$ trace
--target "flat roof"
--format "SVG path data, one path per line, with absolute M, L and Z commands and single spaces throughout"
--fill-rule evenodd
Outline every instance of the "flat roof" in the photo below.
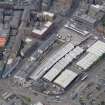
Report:
M 77 76 L 78 75 L 74 72 L 70 70 L 67 69 L 63 71 L 60 76 L 58 76 L 54 82 L 55 83 L 64 88 L 66 88 Z
M 77 61 L 77 65 L 86 70 L 87 69 L 91 66 L 92 66 L 92 64 L 98 60 L 105 52 L 105 43 L 99 40 L 95 42 L 91 47 L 87 49 L 88 54 L 78 62 Z
M 36 80 L 42 77 L 44 74 L 46 72 L 58 61 L 63 57 L 69 52 L 73 49 L 74 49 L 74 45 L 70 43 L 69 43 L 63 47 L 56 52 L 55 54 L 51 55 L 51 56 L 45 64 L 39 67 L 34 71 L 30 77 L 31 79 Z
M 77 65 L 85 70 L 86 70 L 95 62 L 99 59 L 99 56 L 96 55 L 92 53 L 88 53 L 87 55 L 78 62 L 77 61 Z
M 41 36 L 42 35 L 46 32 L 53 23 L 49 21 L 48 21 L 44 24 L 43 28 L 39 29 L 34 28 L 32 32 Z
M 97 42 L 90 47 L 87 51 L 91 53 L 93 53 L 97 55 L 102 56 L 105 52 L 105 43 L 99 40 Z
M 76 48 L 71 51 L 67 54 L 64 56 L 66 57 L 64 57 L 55 64 L 43 77 L 45 79 L 49 81 L 53 81 L 56 76 L 60 73 L 61 73 L 64 68 L 74 60 L 77 56 L 81 54 L 84 50 L 78 46 Z
M 43 15 L 47 15 L 53 17 L 54 17 L 54 13 L 49 12 L 45 11 L 44 10 Z

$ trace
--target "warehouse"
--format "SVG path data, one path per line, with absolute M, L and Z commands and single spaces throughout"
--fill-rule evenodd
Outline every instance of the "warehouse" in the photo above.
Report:
M 16 80 L 20 83 L 24 83 L 26 78 L 27 78 L 33 69 L 33 67 L 34 69 L 37 64 L 36 62 L 38 58 L 39 59 L 41 57 L 41 53 L 38 52 L 38 50 L 36 50 L 31 56 L 30 58 L 31 62 L 25 62 L 20 69 L 15 75 L 14 77 L 15 79 Z M 50 44 L 53 43 L 54 39 L 55 41 L 56 36 L 52 36 L 47 40 L 49 41 L 44 42 L 43 45 L 41 45 L 38 49 L 42 49 L 43 51 L 43 53 L 46 49 L 46 48 L 45 44 L 49 44 L 48 43 Z M 48 48 L 48 45 L 47 46 Z M 35 66 L 32 66 L 33 65 Z
M 77 61 L 77 65 L 85 70 L 87 70 L 91 65 L 97 61 L 100 57 L 92 53 L 88 53 L 85 57 L 78 62 Z
M 67 54 L 64 56 L 66 57 L 64 57 L 53 66 L 50 71 L 47 72 L 43 77 L 45 80 L 52 81 L 56 78 L 57 74 L 58 76 L 61 71 L 62 73 L 62 71 L 68 64 L 72 63 L 73 59 L 77 59 L 75 58 L 82 53 L 83 53 L 84 50 L 81 48 L 77 46 L 76 48 L 71 51 Z
M 72 62 L 73 58 L 69 56 L 65 58 L 63 58 L 50 69 L 50 71 L 49 71 L 45 74 L 43 78 L 46 80 L 50 81 L 50 82 L 54 80 L 55 79 L 58 74 L 59 76 L 59 72 L 60 74 L 64 68 L 70 63 Z
M 98 41 L 90 47 L 87 51 L 91 53 L 93 53 L 99 56 L 102 56 L 105 52 L 105 43 L 101 41 Z
M 70 43 L 68 43 L 68 44 L 56 52 L 55 54 L 51 55 L 51 56 L 47 61 L 46 63 L 45 61 L 45 64 L 37 68 L 33 74 L 32 72 L 32 75 L 30 77 L 31 79 L 36 80 L 42 77 L 53 65 L 63 57 L 74 48 L 74 45 Z
M 78 46 L 68 54 L 71 56 L 75 59 L 76 59 L 76 57 L 82 53 L 83 53 L 84 49 L 82 49 L 82 48 Z
M 62 88 L 66 88 L 77 76 L 77 75 L 79 75 L 74 72 L 70 70 L 67 69 L 63 71 L 60 76 L 59 76 L 55 79 L 54 83 L 62 87 Z
M 91 47 L 87 49 L 88 54 L 82 59 L 78 62 L 77 61 L 77 65 L 85 70 L 86 70 L 96 62 L 105 52 L 105 43 L 101 41 L 97 41 L 96 43 L 91 46 Z

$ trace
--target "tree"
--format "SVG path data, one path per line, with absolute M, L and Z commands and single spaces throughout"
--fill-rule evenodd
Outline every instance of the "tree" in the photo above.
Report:
M 103 101 L 101 101 L 101 105 L 105 105 L 105 102 Z
M 102 22 L 103 27 L 105 27 L 105 17 L 104 19 L 103 17 Z

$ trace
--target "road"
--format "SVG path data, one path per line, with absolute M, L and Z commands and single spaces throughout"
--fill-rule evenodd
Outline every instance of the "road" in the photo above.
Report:
M 63 101 L 57 101 L 59 102 L 55 101 L 55 98 L 52 99 L 54 100 L 50 99 L 53 97 L 47 96 L 45 95 L 40 93 L 38 94 L 34 94 L 33 91 L 28 88 L 24 88 L 20 87 L 13 83 L 13 78 L 11 78 L 7 80 L 0 80 L 0 85 L 1 83 L 0 88 L 0 90 L 3 90 L 2 92 L 0 91 L 0 95 L 1 97 L 3 93 L 6 92 L 11 92 L 18 95 L 26 96 L 31 97 L 32 101 L 32 103 L 36 103 L 40 101 L 43 103 L 45 103 L 47 105 L 70 105 L 70 103 Z M 37 91 L 36 93 L 38 93 Z

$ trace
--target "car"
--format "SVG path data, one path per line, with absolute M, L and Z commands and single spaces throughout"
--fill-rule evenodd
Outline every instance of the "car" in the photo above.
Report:
M 84 74 L 81 79 L 81 81 L 83 81 L 88 78 L 88 74 Z

